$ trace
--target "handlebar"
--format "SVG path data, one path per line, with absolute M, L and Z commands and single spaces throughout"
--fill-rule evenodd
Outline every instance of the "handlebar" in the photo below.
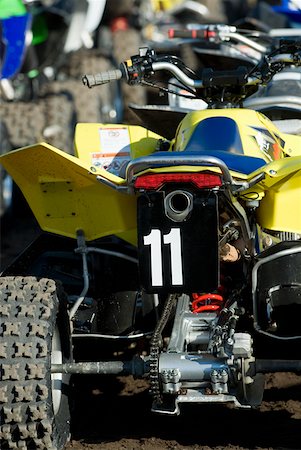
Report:
M 267 51 L 267 47 L 258 43 L 244 35 L 234 26 L 222 25 L 204 25 L 198 27 L 194 29 L 191 28 L 187 29 L 169 29 L 168 34 L 170 39 L 177 38 L 203 40 L 211 42 L 219 43 L 221 41 L 227 41 L 232 40 L 245 45 L 262 54 L 265 54 Z
M 154 72 L 165 70 L 169 72 L 174 75 L 177 79 L 185 85 L 189 87 L 196 88 L 202 88 L 203 86 L 203 81 L 201 80 L 195 80 L 185 74 L 179 67 L 174 65 L 174 64 L 167 62 L 154 62 L 152 66 Z
M 153 68 L 154 72 L 162 70 L 166 70 L 172 74 L 181 82 L 185 85 L 193 88 L 198 89 L 212 86 L 225 85 L 241 85 L 246 84 L 251 85 L 258 84 L 260 80 L 256 77 L 247 77 L 247 70 L 243 67 L 238 67 L 237 69 L 231 70 L 221 71 L 209 69 L 204 69 L 202 73 L 202 80 L 195 80 L 185 74 L 179 67 L 167 62 L 158 62 L 153 64 Z
M 233 70 L 221 71 L 209 69 L 203 69 L 201 75 L 197 78 L 197 74 L 187 68 L 179 59 L 169 55 L 157 55 L 153 50 L 146 48 L 140 48 L 138 55 L 132 56 L 130 60 L 121 63 L 119 69 L 102 72 L 94 75 L 85 75 L 82 79 L 84 85 L 91 87 L 104 84 L 114 80 L 124 79 L 129 85 L 138 84 L 151 84 L 148 81 L 155 72 L 162 71 L 166 71 L 170 73 L 180 82 L 188 88 L 196 89 L 209 88 L 219 89 L 221 87 L 251 87 L 269 82 L 276 73 L 282 70 L 285 64 L 301 65 L 301 41 L 287 41 L 268 55 L 263 57 L 257 66 L 256 66 L 248 73 L 246 67 L 239 67 Z M 245 97 L 246 92 L 242 94 L 241 98 Z
M 194 79 L 185 74 L 179 67 L 169 62 L 161 61 L 163 62 L 154 62 L 152 65 L 152 72 L 167 71 L 176 77 L 183 84 L 188 87 L 198 89 L 215 85 L 220 85 L 223 83 L 229 85 L 239 85 L 246 84 L 246 78 L 245 80 L 246 72 L 241 67 L 235 70 L 229 71 L 213 71 L 209 68 L 203 72 L 203 79 Z M 84 75 L 82 81 L 84 85 L 90 88 L 115 80 L 125 79 L 127 82 L 129 78 L 124 68 L 125 66 L 123 62 L 121 65 L 121 69 L 106 71 L 93 75 Z M 258 84 L 259 82 L 258 77 L 248 77 L 247 84 Z

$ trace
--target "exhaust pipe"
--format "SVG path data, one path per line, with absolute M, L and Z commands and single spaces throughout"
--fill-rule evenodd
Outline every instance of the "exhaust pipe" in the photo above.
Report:
M 168 218 L 175 222 L 183 222 L 187 217 L 193 208 L 193 196 L 190 192 L 181 190 L 176 190 L 171 192 L 165 197 L 164 202 L 165 213 Z

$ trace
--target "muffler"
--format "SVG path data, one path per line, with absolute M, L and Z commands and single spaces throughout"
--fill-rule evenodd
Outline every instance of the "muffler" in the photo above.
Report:
M 193 208 L 193 196 L 190 192 L 181 190 L 175 190 L 166 195 L 164 202 L 164 207 L 166 216 L 170 219 L 175 222 L 183 222 L 189 215 Z

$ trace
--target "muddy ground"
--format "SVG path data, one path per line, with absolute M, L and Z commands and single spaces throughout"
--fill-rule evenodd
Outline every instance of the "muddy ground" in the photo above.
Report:
M 291 373 L 266 375 L 266 388 L 262 405 L 258 410 L 239 409 L 229 406 L 186 406 L 182 408 L 182 415 L 175 417 L 158 416 L 150 412 L 151 403 L 146 380 L 135 380 L 131 377 L 101 378 L 94 376 L 86 376 L 75 380 L 72 431 L 71 441 L 66 449 L 71 450 L 201 450 L 220 449 L 239 450 L 246 449 L 269 450 L 301 450 L 301 377 Z M 1 269 L 11 262 L 14 258 L 39 232 L 39 228 L 32 218 L 10 224 L 1 223 Z

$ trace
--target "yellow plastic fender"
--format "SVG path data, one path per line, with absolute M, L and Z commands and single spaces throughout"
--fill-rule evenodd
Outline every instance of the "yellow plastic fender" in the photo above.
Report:
M 277 231 L 283 231 L 301 234 L 301 156 L 293 156 L 274 161 L 252 173 L 249 177 L 251 179 L 263 171 L 265 174 L 265 179 L 241 194 L 241 198 L 245 200 L 251 198 L 260 200 L 257 212 L 257 220 L 261 227 L 265 229 Z
M 136 219 L 136 199 L 134 195 L 125 194 L 98 181 L 97 175 L 117 186 L 122 186 L 125 182 L 124 178 L 104 169 L 105 162 L 114 160 L 114 164 L 125 161 L 154 152 L 157 148 L 160 136 L 140 126 L 116 124 L 80 123 L 76 125 L 75 136 L 75 149 L 76 157 L 68 154 L 46 143 L 40 143 L 19 149 L 6 154 L 0 157 L 0 162 L 22 191 L 42 230 L 73 238 L 76 238 L 77 230 L 82 229 L 88 241 L 109 235 L 115 235 L 135 245 L 137 240 Z
M 42 230 L 76 239 L 77 230 L 82 229 L 87 240 L 90 241 L 108 235 L 114 234 L 134 244 L 136 243 L 136 198 L 132 195 L 124 194 L 105 185 L 97 180 L 96 176 L 100 175 L 118 186 L 124 183 L 123 179 L 102 169 L 98 169 L 92 172 L 89 164 L 46 143 L 40 143 L 13 151 L 1 156 L 0 162 L 11 176 L 22 191 Z
M 163 139 L 159 135 L 141 126 L 135 125 L 113 124 L 91 123 L 77 123 L 75 130 L 75 135 L 74 140 L 76 156 L 90 165 L 98 164 L 100 166 L 108 159 L 112 158 L 117 159 L 134 159 L 138 157 L 147 155 L 153 152 L 157 149 L 159 139 Z

